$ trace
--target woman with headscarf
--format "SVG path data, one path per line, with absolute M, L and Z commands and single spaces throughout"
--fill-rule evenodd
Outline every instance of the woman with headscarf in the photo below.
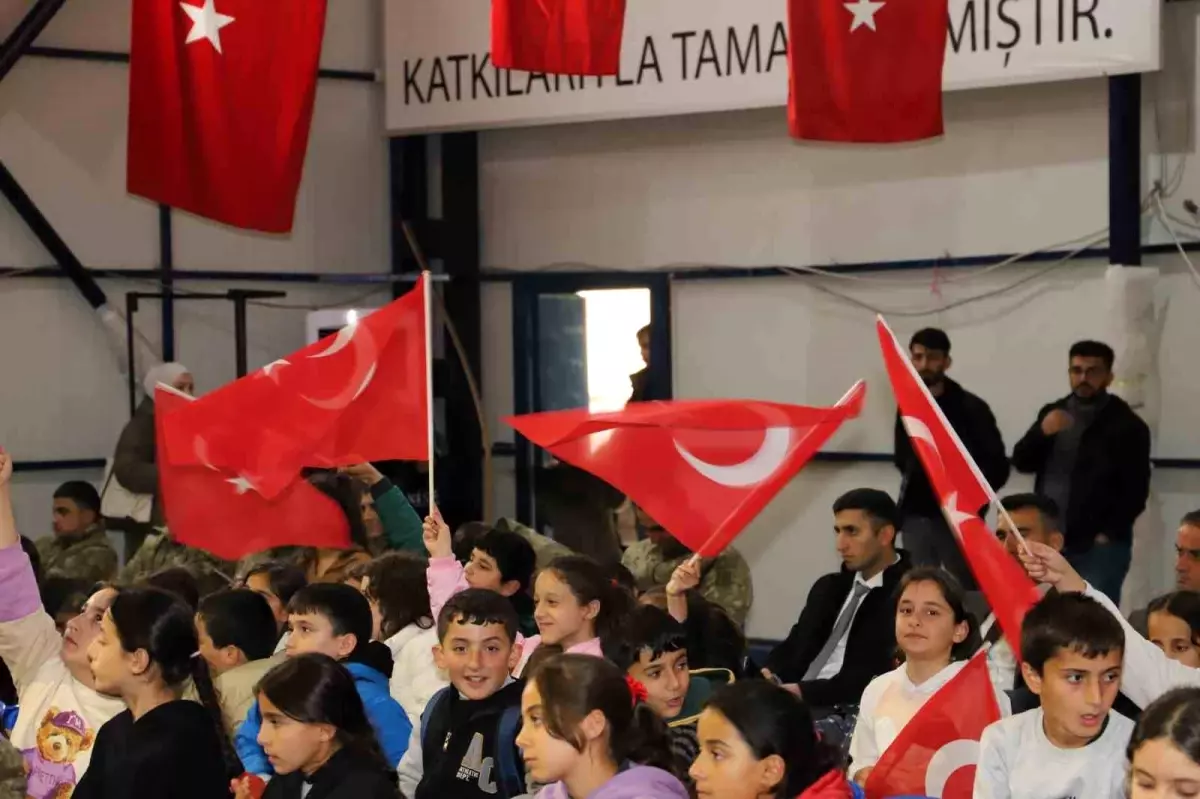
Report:
M 121 433 L 114 455 L 112 475 L 128 492 L 153 496 L 154 500 L 151 518 L 148 524 L 127 523 L 125 533 L 125 561 L 130 561 L 154 526 L 161 526 L 164 522 L 162 507 L 158 495 L 158 470 L 156 460 L 156 444 L 154 406 L 154 397 L 157 384 L 162 383 L 189 394 L 194 393 L 194 380 L 186 366 L 169 361 L 149 369 L 143 380 L 145 397 Z

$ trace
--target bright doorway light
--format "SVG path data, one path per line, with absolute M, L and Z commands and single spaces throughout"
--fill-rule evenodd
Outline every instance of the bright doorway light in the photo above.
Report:
M 577 294 L 585 301 L 585 337 L 589 409 L 594 412 L 616 411 L 625 406 L 632 392 L 631 375 L 645 368 L 637 338 L 637 332 L 650 323 L 651 313 L 651 297 L 649 289 L 610 289 L 581 291 Z

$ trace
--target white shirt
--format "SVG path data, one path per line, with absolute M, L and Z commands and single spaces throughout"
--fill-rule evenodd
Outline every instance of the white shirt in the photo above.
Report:
M 1126 750 L 1134 728 L 1134 722 L 1111 711 L 1106 726 L 1100 737 L 1086 746 L 1076 749 L 1061 749 L 1049 741 L 1044 732 L 1044 712 L 1039 708 L 994 723 L 984 730 L 973 791 L 973 799 L 1125 799 Z
M 847 640 L 858 611 L 867 596 L 863 595 L 845 632 L 837 643 L 828 660 L 818 673 L 817 679 L 831 679 L 839 674 L 844 663 Z M 854 585 L 864 585 L 871 590 L 883 588 L 885 568 L 870 579 L 863 579 L 861 572 L 855 574 Z M 840 617 L 854 598 L 853 588 L 848 594 L 835 619 Z M 899 562 L 901 558 L 897 555 L 889 566 Z

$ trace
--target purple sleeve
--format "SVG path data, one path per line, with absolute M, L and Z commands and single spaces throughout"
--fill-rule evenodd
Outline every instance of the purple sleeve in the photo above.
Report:
M 33 571 L 28 557 L 20 545 L 17 543 L 7 548 L 0 549 L 0 623 L 13 621 L 27 617 L 41 610 L 41 600 Z

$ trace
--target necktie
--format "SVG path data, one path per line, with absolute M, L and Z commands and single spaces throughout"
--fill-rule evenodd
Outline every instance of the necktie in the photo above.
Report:
M 863 599 L 871 588 L 862 582 L 855 580 L 850 601 L 841 612 L 825 645 L 810 665 L 803 680 L 815 680 L 832 655 L 838 644 L 848 631 L 857 610 Z

